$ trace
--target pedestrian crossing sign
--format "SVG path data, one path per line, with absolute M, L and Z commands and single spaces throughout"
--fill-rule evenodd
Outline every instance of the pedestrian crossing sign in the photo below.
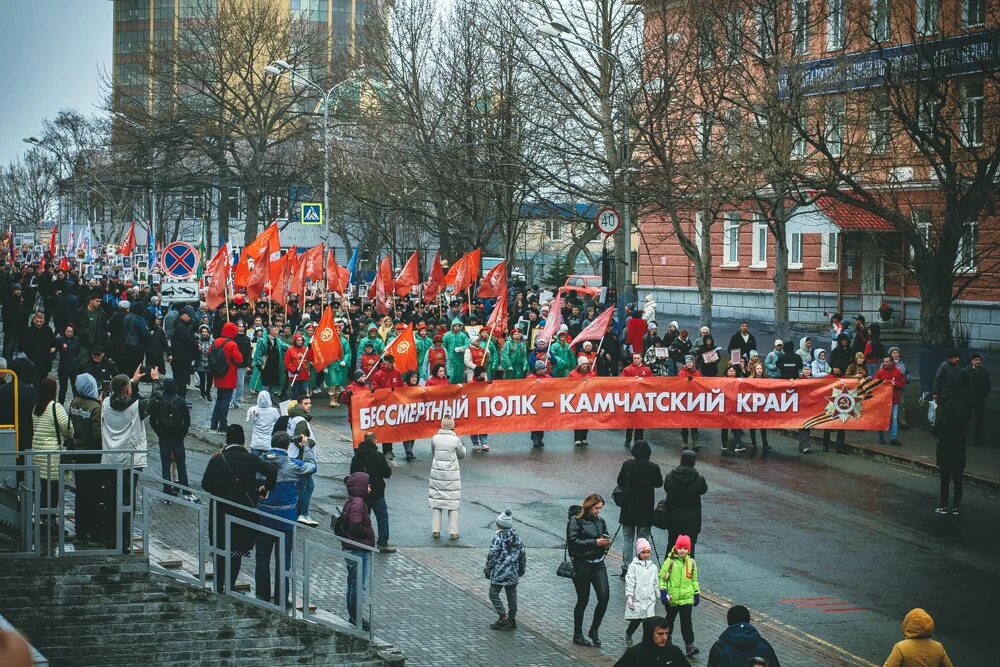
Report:
M 323 205 L 320 203 L 301 203 L 301 220 L 303 225 L 319 225 L 323 224 Z

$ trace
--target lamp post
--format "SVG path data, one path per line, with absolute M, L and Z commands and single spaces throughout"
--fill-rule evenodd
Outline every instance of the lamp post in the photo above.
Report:
M 299 72 L 285 60 L 277 60 L 263 69 L 268 76 L 284 76 L 294 83 L 296 80 L 319 92 L 324 98 L 323 133 L 324 148 L 323 153 L 323 213 L 324 217 L 323 242 L 329 247 L 328 237 L 329 229 L 329 176 L 330 166 L 329 162 L 330 134 L 329 119 L 330 97 L 338 88 L 354 80 L 346 79 L 336 84 L 326 91 L 318 84 L 308 77 Z
M 623 117 L 619 150 L 619 169 L 622 181 L 622 195 L 619 199 L 619 212 L 624 230 L 624 238 L 623 242 L 625 271 L 623 288 L 617 299 L 618 318 L 620 325 L 624 325 L 625 307 L 629 300 L 633 300 L 635 288 L 632 281 L 632 225 L 630 201 L 630 183 L 632 167 L 631 152 L 628 147 L 629 137 L 629 116 L 626 102 Z M 627 76 L 620 58 L 612 51 L 600 45 L 579 36 L 572 27 L 557 21 L 550 21 L 536 26 L 536 34 L 547 39 L 556 39 L 572 43 L 599 54 L 611 61 L 621 78 L 622 86 L 626 86 Z

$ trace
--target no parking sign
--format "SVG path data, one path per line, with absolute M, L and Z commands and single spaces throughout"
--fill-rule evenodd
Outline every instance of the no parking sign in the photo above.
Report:
M 177 279 L 189 278 L 195 271 L 198 263 L 196 250 L 191 244 L 183 242 L 173 242 L 164 249 L 161 261 L 164 272 L 168 278 Z

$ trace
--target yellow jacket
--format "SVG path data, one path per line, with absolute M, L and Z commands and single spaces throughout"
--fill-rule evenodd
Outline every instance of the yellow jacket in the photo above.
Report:
M 884 667 L 953 667 L 951 662 L 942 644 L 930 638 L 934 628 L 934 622 L 931 616 L 921 608 L 916 608 L 908 612 L 902 623 L 902 629 L 905 639 L 895 644 L 890 655 L 884 663 Z

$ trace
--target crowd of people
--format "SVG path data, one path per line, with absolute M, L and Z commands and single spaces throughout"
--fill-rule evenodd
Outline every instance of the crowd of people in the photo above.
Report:
M 158 438 L 163 492 L 197 502 L 187 476 L 184 440 L 191 426 L 192 381 L 202 400 L 214 403 L 208 428 L 225 436 L 225 446 L 209 462 L 200 486 L 231 504 L 213 510 L 212 543 L 224 545 L 227 515 L 248 520 L 242 506 L 276 518 L 260 524 L 285 535 L 283 554 L 274 535 L 234 525 L 228 557 L 216 556 L 216 587 L 235 584 L 243 559 L 256 552 L 256 596 L 279 605 L 292 603 L 280 569 L 291 566 L 292 524 L 319 525 L 308 514 L 317 468 L 312 400 L 349 408 L 353 394 L 371 389 L 449 384 L 511 378 L 647 377 L 654 376 L 750 378 L 877 378 L 893 387 L 891 421 L 878 442 L 900 447 L 899 428 L 906 423 L 901 400 L 911 379 L 900 348 L 883 344 L 879 325 L 833 315 L 828 336 L 803 336 L 795 346 L 778 338 L 765 352 L 745 320 L 722 348 L 707 325 L 693 335 L 673 321 L 660 331 L 652 296 L 591 340 L 571 342 L 612 305 L 568 290 L 558 301 L 550 290 L 516 284 L 507 295 L 508 327 L 488 327 L 495 300 L 455 296 L 443 304 L 402 298 L 389 314 L 360 298 L 333 300 L 343 357 L 318 370 L 308 349 L 326 305 L 323 298 L 293 298 L 280 307 L 237 294 L 222 307 L 210 310 L 203 301 L 164 304 L 158 284 L 132 285 L 111 277 L 82 283 L 74 273 L 29 265 L 0 267 L 4 360 L 20 380 L 21 450 L 92 449 L 104 453 L 79 462 L 117 462 L 136 469 L 145 468 L 146 418 Z M 694 462 L 705 441 L 698 428 L 680 430 L 684 448 L 679 465 L 663 477 L 641 428 L 625 430 L 625 447 L 632 453 L 616 480 L 623 493 L 621 517 L 628 643 L 643 625 L 643 642 L 630 648 L 619 664 L 683 664 L 700 650 L 694 645 L 693 611 L 701 601 L 695 551 L 701 527 L 701 497 L 708 489 Z M 385 489 L 392 472 L 393 446 L 367 434 L 355 453 L 345 482 L 348 496 L 336 531 L 350 555 L 347 602 L 351 622 L 367 627 L 366 619 L 355 619 L 357 567 L 366 588 L 371 550 L 392 554 Z M 984 406 L 991 379 L 977 354 L 963 370 L 956 352 L 940 365 L 934 381 L 941 476 L 940 513 L 959 513 L 967 432 L 971 421 L 974 444 L 982 444 Z M 610 600 L 605 560 L 612 541 L 601 515 L 605 499 L 593 493 L 568 518 L 567 541 L 576 596 L 573 643 L 601 646 L 599 629 Z M 509 510 L 499 515 L 484 571 L 498 618 L 493 629 L 516 630 L 517 580 L 526 570 L 526 554 Z M 447 511 L 449 539 L 459 540 L 460 463 L 468 454 L 449 417 L 431 441 L 432 463 L 429 490 L 433 539 L 440 539 Z M 101 470 L 77 473 L 76 540 L 106 545 L 116 541 L 108 526 L 118 493 L 126 506 L 134 496 L 130 475 L 119 488 Z M 746 608 L 733 607 L 728 630 L 711 650 L 709 665 L 778 665 L 772 649 L 755 633 Z M 386 348 L 407 325 L 414 326 L 419 368 L 401 373 Z M 42 470 L 43 504 L 57 503 L 58 457 Z M 721 452 L 733 456 L 746 452 L 743 429 L 721 429 Z M 651 559 L 652 526 L 666 529 L 669 546 L 661 564 Z M 823 448 L 846 452 L 845 431 L 823 430 Z M 749 429 L 749 448 L 770 450 L 767 429 Z M 248 433 L 228 418 L 246 400 Z M 588 633 L 582 628 L 592 589 L 597 603 Z M 487 433 L 471 436 L 472 450 L 490 451 Z M 798 435 L 800 453 L 810 453 L 812 434 L 804 428 Z M 551 341 L 539 335 L 554 316 L 562 321 Z M 0 386 L 0 422 L 14 405 Z M 679 616 L 684 650 L 669 641 Z M 588 447 L 588 431 L 574 431 L 574 446 Z M 122 548 L 130 549 L 128 516 L 122 520 Z M 532 447 L 544 448 L 544 431 L 531 431 Z M 414 461 L 413 440 L 402 442 L 406 461 Z M 654 504 L 659 487 L 667 498 L 662 510 Z M 755 655 L 733 652 L 753 643 Z

